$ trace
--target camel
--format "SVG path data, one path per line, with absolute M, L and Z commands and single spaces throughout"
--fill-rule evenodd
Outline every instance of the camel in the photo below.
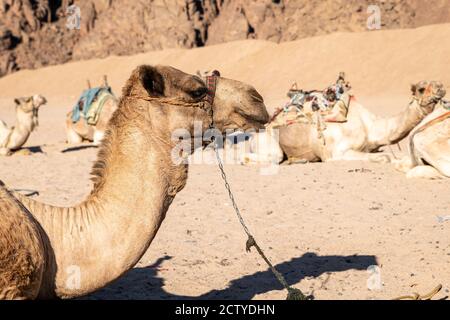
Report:
M 26 142 L 31 134 L 38 125 L 38 114 L 39 108 L 47 103 L 47 100 L 42 95 L 34 95 L 34 96 L 23 98 L 14 99 L 16 106 L 16 112 L 17 122 L 15 126 L 8 128 L 7 124 L 0 120 L 0 155 L 8 156 L 19 150 Z
M 450 177 L 450 102 L 441 100 L 433 112 L 420 122 L 420 123 L 410 134 L 408 138 L 409 142 L 408 147 L 409 155 L 398 161 L 394 161 L 396 169 L 406 173 L 406 178 L 417 178 L 438 179 L 446 177 Z
M 99 145 L 105 134 L 109 119 L 117 108 L 118 101 L 112 93 L 105 76 L 104 82 L 101 88 L 102 90 L 96 99 L 103 100 L 101 108 L 97 119 L 95 119 L 95 123 L 90 124 L 81 111 L 80 114 L 80 119 L 76 122 L 73 121 L 73 110 L 68 113 L 66 117 L 66 122 L 67 144 L 79 144 L 85 141 L 93 142 L 95 145 Z M 89 90 L 90 88 L 91 90 L 89 82 L 88 83 Z
M 412 87 L 413 93 L 412 100 L 404 111 L 394 117 L 382 118 L 374 115 L 357 102 L 353 96 L 350 100 L 347 121 L 342 123 L 326 122 L 325 127 L 317 121 L 313 124 L 299 121 L 289 125 L 277 126 L 268 125 L 270 129 L 256 134 L 251 138 L 250 147 L 251 153 L 242 155 L 240 164 L 267 163 L 281 163 L 286 157 L 290 163 L 347 160 L 356 160 L 380 162 L 388 163 L 392 161 L 390 154 L 378 152 L 381 147 L 397 143 L 407 136 L 426 116 L 433 112 L 436 105 L 445 94 L 442 83 L 422 81 Z
M 269 118 L 262 98 L 254 88 L 244 83 L 224 78 L 216 78 L 215 97 L 211 105 L 211 92 L 200 78 L 167 66 L 155 66 L 143 65 L 134 70 L 124 87 L 119 105 L 111 119 L 92 171 L 94 185 L 92 191 L 85 201 L 74 207 L 62 208 L 40 203 L 0 186 L 0 299 L 31 299 L 72 298 L 85 295 L 104 287 L 121 276 L 137 263 L 149 247 L 164 219 L 167 211 L 177 193 L 184 188 L 188 175 L 188 162 L 175 164 L 171 154 L 180 141 L 172 136 L 175 130 L 189 132 L 192 137 L 199 122 L 205 131 L 212 124 L 222 133 L 229 129 L 239 128 L 244 130 L 263 127 Z M 200 136 L 196 133 L 194 140 Z

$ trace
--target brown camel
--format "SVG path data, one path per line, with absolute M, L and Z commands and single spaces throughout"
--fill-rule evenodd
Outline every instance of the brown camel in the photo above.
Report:
M 177 165 L 171 159 L 171 153 L 179 141 L 171 138 L 175 129 L 187 130 L 193 136 L 195 123 L 202 122 L 204 131 L 213 122 L 220 131 L 232 128 L 250 129 L 262 127 L 269 117 L 261 97 L 253 87 L 239 82 L 223 78 L 217 79 L 215 100 L 211 106 L 207 99 L 207 88 L 201 79 L 167 66 L 140 66 L 133 73 L 123 89 L 122 97 L 118 108 L 111 119 L 96 162 L 93 167 L 94 185 L 93 190 L 86 200 L 75 207 L 61 208 L 40 203 L 0 186 L 0 298 L 6 299 L 61 298 L 71 298 L 85 295 L 104 287 L 121 276 L 135 265 L 147 250 L 163 221 L 167 211 L 175 196 L 185 185 L 188 174 L 188 165 L 184 163 Z

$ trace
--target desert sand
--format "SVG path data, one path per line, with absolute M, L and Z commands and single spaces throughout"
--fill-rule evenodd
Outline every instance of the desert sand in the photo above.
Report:
M 332 162 L 280 167 L 277 175 L 263 176 L 258 167 L 225 165 L 236 198 L 250 229 L 273 262 L 291 284 L 318 299 L 387 299 L 414 292 L 425 293 L 442 283 L 443 289 L 435 298 L 443 298 L 450 294 L 450 221 L 440 223 L 436 217 L 450 215 L 450 180 L 408 180 L 391 165 L 356 162 Z M 105 73 L 117 96 L 133 68 L 140 64 L 168 64 L 190 73 L 218 69 L 223 76 L 251 83 L 264 97 L 269 111 L 280 106 L 291 83 L 296 80 L 303 89 L 322 89 L 334 81 L 339 71 L 345 71 L 358 100 L 375 113 L 386 116 L 394 114 L 406 107 L 410 97 L 409 84 L 424 79 L 443 81 L 450 93 L 450 23 L 413 29 L 381 31 L 361 33 L 338 33 L 277 44 L 271 42 L 246 40 L 191 50 L 166 50 L 130 56 L 81 61 L 29 71 L 21 71 L 0 79 L 0 118 L 10 124 L 14 122 L 13 98 L 38 93 L 45 95 L 49 102 L 40 112 L 40 126 L 25 145 L 33 154 L 0 158 L 0 179 L 10 188 L 39 190 L 38 200 L 67 207 L 84 199 L 91 187 L 90 168 L 98 149 L 88 144 L 73 147 L 65 144 L 64 118 L 86 85 L 86 78 L 98 84 Z M 245 252 L 245 237 L 235 216 L 216 165 L 192 165 L 187 186 L 175 199 L 157 236 L 138 265 L 117 282 L 85 298 L 92 299 L 216 299 L 284 299 L 286 295 L 257 254 Z M 382 288 L 369 290 L 367 284 L 371 274 L 367 269 L 375 264 L 381 269 Z M 394 146 L 392 151 L 399 157 L 406 151 L 404 141 L 401 150 Z

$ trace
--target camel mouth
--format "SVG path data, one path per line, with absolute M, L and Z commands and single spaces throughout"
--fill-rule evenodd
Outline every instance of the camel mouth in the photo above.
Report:
M 254 130 L 263 129 L 270 123 L 270 116 L 267 111 L 267 110 L 264 104 L 262 109 L 264 111 L 259 114 L 254 115 L 254 114 L 250 115 L 241 113 L 245 121 L 243 130 L 244 129 L 245 130 L 256 129 Z
M 229 125 L 224 127 L 224 133 L 225 131 L 226 130 L 244 131 L 251 130 L 257 130 L 264 129 L 268 123 L 264 120 L 256 119 L 246 119 L 245 123 L 241 125 L 235 124 Z
M 256 120 L 251 123 L 248 123 L 245 129 L 245 130 L 258 129 L 264 129 L 268 125 L 268 121 L 264 120 L 265 121 L 257 120 Z

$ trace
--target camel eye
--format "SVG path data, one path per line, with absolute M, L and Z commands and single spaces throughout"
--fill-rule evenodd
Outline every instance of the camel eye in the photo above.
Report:
M 207 89 L 206 87 L 202 87 L 198 89 L 190 92 L 190 94 L 194 99 L 198 99 L 202 98 L 206 95 L 207 91 Z
M 425 88 L 421 88 L 417 91 L 421 94 L 423 94 L 425 92 Z

